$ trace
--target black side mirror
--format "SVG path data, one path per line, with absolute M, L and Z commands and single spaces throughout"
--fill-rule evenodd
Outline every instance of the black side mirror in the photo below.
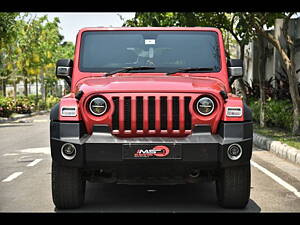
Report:
M 229 84 L 231 85 L 236 79 L 244 77 L 243 76 L 243 60 L 239 59 L 229 59 L 227 62 L 228 71 L 229 79 Z
M 71 85 L 71 81 L 73 65 L 73 60 L 71 59 L 61 59 L 57 61 L 56 66 L 56 74 L 57 78 L 63 79 L 67 82 L 70 87 Z

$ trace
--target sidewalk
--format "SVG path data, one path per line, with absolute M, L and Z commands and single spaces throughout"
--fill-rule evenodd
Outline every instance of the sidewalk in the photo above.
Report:
M 269 151 L 284 159 L 288 160 L 292 162 L 300 165 L 300 150 L 283 143 L 279 141 L 276 141 L 272 139 L 256 133 L 254 131 L 253 136 L 253 144 L 262 149 L 268 150 Z
M 20 119 L 27 118 L 38 115 L 42 115 L 47 113 L 51 111 L 49 110 L 44 110 L 36 112 L 35 112 L 28 114 L 18 114 L 12 117 L 8 118 L 6 118 L 0 117 L 0 123 L 3 123 L 12 122 Z

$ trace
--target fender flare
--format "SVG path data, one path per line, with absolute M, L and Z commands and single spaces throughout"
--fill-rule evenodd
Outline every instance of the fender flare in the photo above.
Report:
M 252 115 L 252 111 L 250 107 L 245 103 L 243 103 L 244 109 L 244 121 L 253 121 Z
M 59 115 L 60 103 L 56 103 L 52 108 L 50 112 L 50 120 L 53 121 L 59 121 Z

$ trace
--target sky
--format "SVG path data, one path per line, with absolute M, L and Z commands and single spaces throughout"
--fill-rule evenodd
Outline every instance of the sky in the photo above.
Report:
M 123 23 L 119 16 L 120 15 L 126 20 L 134 17 L 135 13 L 133 12 L 121 12 L 89 13 L 53 13 L 49 13 L 43 12 L 45 13 L 32 13 L 33 15 L 37 15 L 37 17 L 43 16 L 47 13 L 49 21 L 53 21 L 54 17 L 58 17 L 60 20 L 60 25 L 61 29 L 60 32 L 64 37 L 64 41 L 72 41 L 75 45 L 76 36 L 78 32 L 81 28 L 88 27 L 97 27 L 101 26 L 108 27 L 121 27 Z

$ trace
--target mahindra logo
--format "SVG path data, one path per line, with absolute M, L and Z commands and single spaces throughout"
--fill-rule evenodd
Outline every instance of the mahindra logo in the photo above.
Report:
M 134 155 L 134 157 L 154 157 L 152 156 L 160 157 L 164 157 L 168 155 L 170 151 L 168 147 L 166 146 L 156 146 L 151 149 L 138 149 Z

